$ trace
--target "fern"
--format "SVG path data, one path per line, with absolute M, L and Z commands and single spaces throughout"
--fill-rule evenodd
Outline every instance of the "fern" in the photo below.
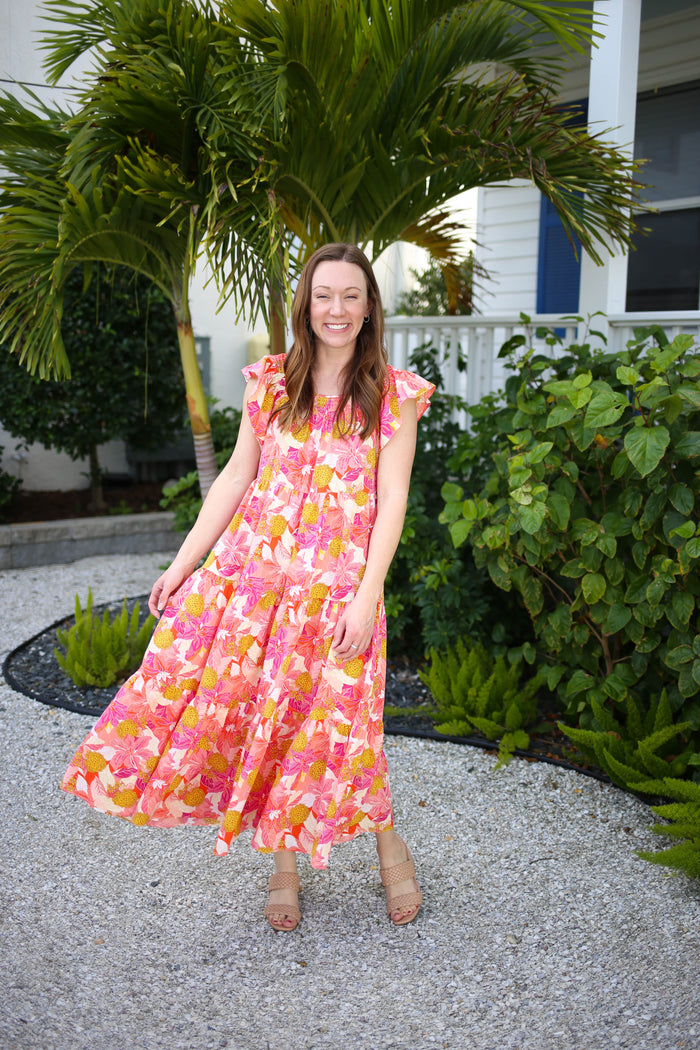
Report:
M 104 688 L 124 679 L 137 667 L 142 659 L 155 623 L 155 618 L 150 614 L 139 629 L 140 609 L 138 601 L 129 617 L 127 610 L 127 601 L 125 597 L 121 610 L 110 624 L 109 609 L 100 617 L 93 613 L 92 592 L 89 588 L 86 609 L 82 610 L 78 594 L 75 601 L 75 624 L 69 629 L 57 629 L 57 639 L 66 652 L 54 651 L 58 664 L 79 688 L 87 686 Z
M 590 758 L 609 775 L 612 781 L 625 789 L 634 790 L 633 783 L 651 777 L 680 777 L 685 773 L 693 754 L 693 747 L 690 743 L 679 754 L 677 742 L 672 746 L 677 737 L 681 737 L 692 727 L 690 722 L 675 723 L 665 689 L 656 702 L 652 703 L 642 718 L 633 697 L 628 694 L 625 700 L 626 719 L 623 723 L 608 709 L 593 700 L 591 705 L 594 716 L 593 729 L 578 729 L 559 724 L 559 728 Z
M 649 862 L 682 870 L 691 877 L 700 878 L 700 783 L 667 776 L 662 779 L 641 781 L 631 786 L 633 790 L 643 793 L 660 795 L 677 801 L 651 807 L 654 813 L 667 819 L 670 823 L 654 825 L 652 829 L 656 834 L 685 840 L 657 853 L 639 851 L 638 855 Z
M 526 748 L 530 742 L 525 727 L 535 719 L 537 703 L 536 693 L 541 681 L 538 674 L 521 685 L 522 668 L 520 661 L 508 666 L 503 656 L 495 658 L 481 644 L 460 639 L 453 648 L 444 651 L 430 650 L 430 664 L 427 670 L 418 671 L 421 679 L 428 687 L 436 701 L 438 717 L 437 731 L 449 735 L 465 736 L 476 730 L 491 741 L 499 740 L 498 765 L 507 764 L 516 748 Z

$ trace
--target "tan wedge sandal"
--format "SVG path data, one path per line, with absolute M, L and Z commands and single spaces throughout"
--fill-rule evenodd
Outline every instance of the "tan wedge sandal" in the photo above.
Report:
M 268 904 L 264 914 L 273 929 L 284 932 L 290 932 L 296 928 L 301 918 L 301 912 L 298 906 L 289 904 Z M 298 893 L 300 885 L 298 873 L 294 872 L 276 872 L 269 878 L 268 890 L 293 889 Z M 287 926 L 278 924 L 285 918 L 296 920 L 293 925 Z
M 392 886 L 410 878 L 415 878 L 415 866 L 409 850 L 406 845 L 407 860 L 399 864 L 380 869 L 381 881 L 386 890 L 386 900 L 387 914 L 391 917 L 394 911 L 399 910 L 412 909 L 412 913 L 398 920 L 391 919 L 395 925 L 404 925 L 414 921 L 418 914 L 423 900 L 420 889 L 403 894 L 393 895 L 388 892 Z

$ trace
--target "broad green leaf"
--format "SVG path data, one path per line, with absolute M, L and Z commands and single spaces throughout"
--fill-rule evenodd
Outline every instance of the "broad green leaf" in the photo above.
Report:
M 579 578 L 585 575 L 587 570 L 584 564 L 578 559 L 573 559 L 564 564 L 559 571 L 562 576 L 569 578 Z
M 684 483 L 675 483 L 670 488 L 668 494 L 668 498 L 677 511 L 685 515 L 689 515 L 693 511 L 694 505 L 694 496 L 691 490 Z
M 695 606 L 695 597 L 687 591 L 679 590 L 675 590 L 672 599 L 672 608 L 678 625 L 683 625 L 688 624 Z
M 700 431 L 686 431 L 674 444 L 673 451 L 677 457 L 687 457 L 691 458 L 700 457 Z
M 598 537 L 596 541 L 596 545 L 606 558 L 614 558 L 617 551 L 617 541 L 613 535 L 605 534 Z
M 624 446 L 631 463 L 643 478 L 653 471 L 662 458 L 670 440 L 670 433 L 664 426 L 658 425 L 653 427 L 637 426 L 627 432 L 624 441 Z
M 462 487 L 452 482 L 448 481 L 443 484 L 441 491 L 441 497 L 445 503 L 457 502 L 463 499 L 463 491 Z
M 621 364 L 616 371 L 616 376 L 620 382 L 633 386 L 642 381 L 643 377 L 635 368 Z
M 606 581 L 603 575 L 599 573 L 590 573 L 582 578 L 582 589 L 585 600 L 590 605 L 600 600 L 604 594 L 606 589 Z
M 593 378 L 592 373 L 588 371 L 589 372 L 577 374 L 572 381 L 572 385 L 575 390 L 580 390 L 588 387 L 591 383 Z
M 664 596 L 668 586 L 661 578 L 657 577 L 648 584 L 646 594 L 647 600 L 652 607 L 658 606 Z
M 692 521 L 686 521 L 668 531 L 669 533 L 669 538 L 679 537 L 683 539 L 689 539 L 695 535 L 695 526 Z
M 570 502 L 561 494 L 557 492 L 551 492 L 547 501 L 547 507 L 551 518 L 557 528 L 563 531 L 568 527 L 570 516 Z
M 522 596 L 531 617 L 537 616 L 543 607 L 543 595 L 541 583 L 537 577 L 529 575 L 521 589 Z
M 681 645 L 667 652 L 664 657 L 664 662 L 672 669 L 677 670 L 681 667 L 687 664 L 693 660 L 693 652 L 691 646 L 687 645 Z
M 545 519 L 546 515 L 546 506 L 543 502 L 537 501 L 527 506 L 521 506 L 518 510 L 518 516 L 522 529 L 527 533 L 533 535 L 538 531 Z
M 678 417 L 682 411 L 683 407 L 683 402 L 680 396 L 674 394 L 668 397 L 662 402 L 664 410 L 664 416 L 665 420 L 668 424 L 672 424 Z
M 676 395 L 679 395 L 691 404 L 692 404 L 694 408 L 700 408 L 700 390 L 696 385 L 682 384 L 675 391 Z
M 696 537 L 687 541 L 685 548 L 685 550 L 688 556 L 692 558 L 696 558 L 700 557 L 700 537 Z
M 626 627 L 632 618 L 631 610 L 627 606 L 617 603 L 610 607 L 608 614 L 603 624 L 606 634 L 614 634 Z
M 684 698 L 692 697 L 700 690 L 700 686 L 697 681 L 693 673 L 693 665 L 687 664 L 681 668 L 678 680 L 678 687 L 679 691 Z
M 564 424 L 572 419 L 576 415 L 578 410 L 569 404 L 561 403 L 553 407 L 547 418 L 546 425 L 547 429 Z
M 588 404 L 584 419 L 585 426 L 597 429 L 614 424 L 630 406 L 626 397 L 608 388 L 596 392 Z
M 453 545 L 457 548 L 466 540 L 474 524 L 474 520 L 466 520 L 463 518 L 456 521 L 449 526 L 449 530 L 453 541 Z
M 565 693 L 566 697 L 574 696 L 589 689 L 595 683 L 592 675 L 578 668 L 572 675 L 566 686 Z
M 546 457 L 553 447 L 553 442 L 541 442 L 527 453 L 527 459 L 529 463 L 534 464 L 541 462 Z

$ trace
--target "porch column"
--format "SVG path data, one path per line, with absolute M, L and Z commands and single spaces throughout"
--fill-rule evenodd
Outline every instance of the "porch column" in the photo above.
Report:
M 593 134 L 606 128 L 611 129 L 604 137 L 632 156 L 634 142 L 641 11 L 641 0 L 596 0 L 594 7 L 595 27 L 605 35 L 592 50 L 590 68 L 588 121 L 589 129 Z M 606 315 L 622 313 L 625 309 L 627 273 L 627 253 L 620 253 L 605 257 L 604 266 L 598 267 L 585 252 L 582 257 L 579 311 L 583 316 L 601 309 Z M 601 328 L 597 318 L 594 327 Z

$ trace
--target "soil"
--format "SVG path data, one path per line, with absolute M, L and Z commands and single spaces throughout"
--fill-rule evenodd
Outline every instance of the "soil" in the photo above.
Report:
M 161 511 L 162 482 L 142 482 L 138 483 L 104 483 L 103 491 L 106 508 L 97 512 L 90 508 L 90 490 L 50 491 L 20 491 L 5 510 L 3 523 L 8 524 L 58 520 L 94 516 Z

